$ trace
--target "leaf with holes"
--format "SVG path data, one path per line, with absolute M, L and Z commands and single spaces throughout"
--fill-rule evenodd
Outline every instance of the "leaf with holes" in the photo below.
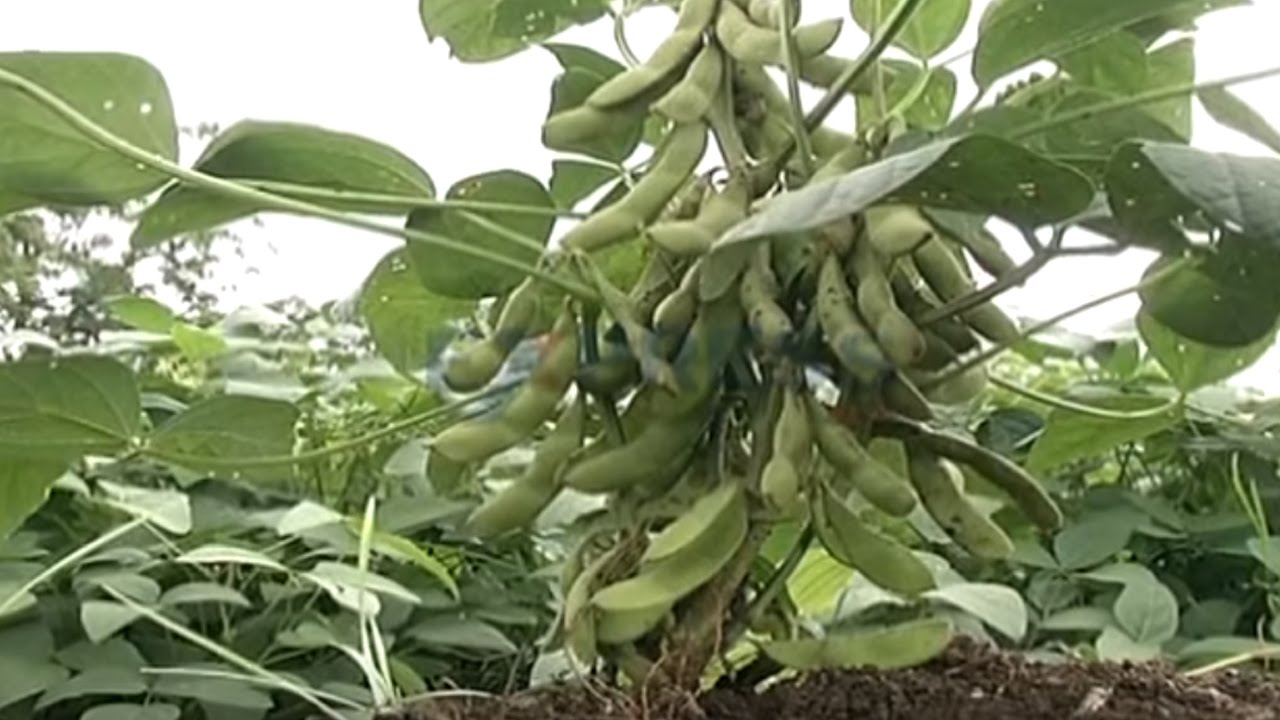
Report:
M 467 315 L 473 308 L 472 303 L 434 294 L 424 287 L 407 251 L 402 248 L 385 255 L 366 280 L 359 297 L 359 310 L 366 322 L 379 353 L 400 372 L 413 376 L 425 371 L 456 333 L 449 323 Z
M 101 145 L 19 90 L 0 83 L 0 216 L 22 209 L 48 204 L 76 206 L 113 205 L 145 196 L 163 185 L 167 177 Z M 151 154 L 176 163 L 178 156 L 177 129 L 169 90 L 160 72 L 140 57 L 113 53 L 0 52 L 0 69 L 40 86 L 110 133 Z
M 1165 371 L 1174 385 L 1179 389 L 1187 392 L 1223 381 L 1241 372 L 1259 360 L 1275 342 L 1277 332 L 1274 328 L 1253 343 L 1234 348 L 1215 347 L 1196 342 L 1175 332 L 1144 310 L 1137 314 L 1137 326 L 1143 340 L 1151 354 Z
M 193 168 L 214 177 L 279 184 L 269 188 L 271 192 L 339 210 L 403 215 L 436 193 L 430 176 L 411 159 L 396 149 L 360 136 L 306 124 L 247 120 L 237 123 L 212 140 Z M 238 199 L 185 185 L 172 185 L 142 213 L 130 241 L 137 248 L 149 248 L 181 234 L 214 229 L 265 210 L 260 203 Z
M 970 10 L 970 0 L 924 0 L 902 29 L 894 44 L 904 49 L 919 60 L 928 60 L 949 47 L 959 36 L 968 18 Z M 851 0 L 851 13 L 858 26 L 872 35 L 884 25 L 884 20 L 894 9 L 898 3 L 891 0 Z
M 1250 157 L 1219 153 L 1212 153 L 1175 144 L 1149 143 L 1142 146 L 1141 153 L 1153 169 L 1179 194 L 1219 224 L 1236 234 L 1260 241 L 1271 247 L 1280 248 L 1280 204 L 1275 201 L 1276 193 L 1280 191 L 1280 159 L 1265 157 Z
M 1018 145 L 987 135 L 969 135 L 935 142 L 905 153 L 889 157 L 834 179 L 775 196 L 760 211 L 723 234 L 712 253 L 722 252 L 737 244 L 771 235 L 814 229 L 878 203 L 896 202 L 993 214 L 1020 225 L 1039 226 L 1069 218 L 1090 206 L 1094 193 L 1091 182 L 1077 171 L 1046 159 Z
M 64 358 L 29 360 L 0 364 L 0 462 L 39 460 L 48 463 L 72 460 L 87 454 L 110 455 L 126 448 L 139 431 L 141 422 L 141 401 L 136 381 L 129 369 L 116 360 L 103 357 L 76 356 Z
M 430 40 L 443 39 L 448 43 L 451 57 L 467 63 L 483 63 L 498 60 L 517 53 L 574 25 L 591 22 L 604 14 L 608 7 L 606 0 L 468 0 L 462 3 L 455 0 L 419 0 L 420 20 Z
M 1170 9 L 1170 0 L 1127 0 L 1121 3 L 1110 0 L 1004 0 L 990 5 L 981 22 L 978 41 L 973 60 L 973 76 L 981 87 L 989 87 L 997 80 L 1040 59 L 1052 58 L 1089 45 L 1133 24 L 1159 16 Z
M 1116 601 L 1113 610 L 1117 623 L 1130 638 L 1143 645 L 1160 645 L 1175 637 L 1178 626 L 1178 603 L 1172 592 L 1163 584 L 1153 578 L 1145 581 L 1126 584 Z
M 948 585 L 923 593 L 922 597 L 954 606 L 974 616 L 1015 642 L 1019 641 L 1025 636 L 1028 622 L 1028 612 L 1022 597 L 1014 590 L 1005 586 L 988 583 L 965 582 Z
M 155 457 L 189 468 L 219 475 L 271 479 L 288 473 L 288 463 L 274 462 L 268 467 L 255 466 L 257 459 L 290 457 L 293 453 L 294 427 L 300 415 L 298 408 L 291 403 L 258 397 L 219 395 L 198 402 L 166 422 L 150 435 L 147 452 Z
M 555 219 L 550 213 L 555 206 L 548 192 L 538 180 L 524 173 L 512 170 L 500 170 L 464 178 L 449 189 L 448 199 L 493 202 L 519 206 L 534 212 L 475 211 L 452 209 L 420 209 L 409 216 L 408 227 L 442 236 L 506 259 L 532 266 L 536 264 L 549 237 Z M 424 243 L 410 240 L 407 245 L 408 256 L 423 286 L 430 292 L 453 298 L 473 299 L 502 294 L 515 286 L 526 276 L 523 271 Z

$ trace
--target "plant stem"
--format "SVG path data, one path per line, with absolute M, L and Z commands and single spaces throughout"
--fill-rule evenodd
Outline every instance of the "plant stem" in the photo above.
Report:
M 1184 84 L 1168 88 L 1154 90 L 1128 97 L 1090 105 L 1008 131 L 1006 137 L 1012 140 L 1025 139 L 1077 121 L 1179 97 L 1207 89 L 1221 88 L 1262 79 L 1280 74 L 1280 66 L 1267 69 L 1234 76 L 1218 80 L 1199 83 Z
M 278 195 L 306 199 L 330 201 L 336 203 L 357 203 L 373 206 L 384 206 L 389 210 L 421 209 L 464 210 L 479 212 L 497 212 L 518 215 L 561 217 L 580 219 L 586 217 L 586 213 L 551 207 L 464 199 L 404 196 L 380 193 L 352 191 L 317 187 L 285 182 L 248 179 L 235 179 L 242 185 Z
M 631 47 L 627 39 L 625 29 L 625 22 L 632 9 L 632 0 L 626 0 L 621 10 L 613 13 L 613 37 L 617 48 L 628 66 L 633 67 L 641 64 Z
M 38 587 L 68 567 L 80 561 L 94 552 L 146 523 L 145 519 L 137 518 L 129 522 L 119 526 L 63 557 L 17 588 L 0 603 L 0 617 L 4 617 L 9 610 L 18 602 L 21 597 L 32 592 Z
M 1006 291 L 1023 284 L 1056 256 L 1057 251 L 1056 244 L 1038 252 L 1028 261 L 1007 274 L 984 287 L 922 314 L 919 320 L 920 326 L 927 326 L 963 313 L 987 302 Z
M 166 158 L 156 155 L 121 138 L 82 114 L 71 105 L 42 86 L 8 70 L 0 68 L 0 85 L 12 87 L 52 112 L 82 134 L 109 149 L 140 164 L 184 183 L 218 195 L 248 203 L 266 210 L 316 217 L 353 228 L 423 243 L 536 277 L 579 297 L 590 298 L 594 295 L 588 287 L 564 278 L 518 259 L 510 258 L 477 245 L 418 230 L 381 224 L 318 205 L 261 191 L 243 184 L 184 167 Z
M 799 72 L 799 58 L 794 36 L 797 6 L 793 0 L 782 0 L 781 34 L 790 112 L 795 146 L 800 154 L 801 168 L 806 176 L 812 175 L 814 169 L 813 150 L 800 97 Z
M 986 362 L 1010 349 L 1016 344 L 1071 317 L 1117 299 L 1142 290 L 1163 280 L 1174 273 L 1183 269 L 1192 259 L 1183 258 L 1152 274 L 1135 285 L 1112 292 L 1060 313 L 1048 319 L 1032 325 L 1023 330 L 1014 342 L 997 344 L 975 355 L 956 366 L 921 385 L 922 390 L 938 386 L 971 369 Z
M 992 374 L 989 379 L 993 384 L 1023 397 L 1048 406 L 1101 419 L 1122 421 L 1143 419 L 1157 417 L 1165 414 L 1182 404 L 1176 399 L 1148 409 L 1130 411 L 1117 411 L 1077 402 L 1062 397 L 1041 392 Z
M 814 538 L 814 530 L 812 524 L 806 523 L 793 546 L 783 560 L 770 577 L 761 591 L 753 600 L 743 615 L 734 619 L 730 627 L 726 630 L 724 646 L 731 647 L 748 628 L 751 622 L 757 620 L 785 588 L 788 581 L 798 567 Z
M 205 467 L 222 467 L 228 469 L 255 468 L 300 464 L 352 451 L 375 441 L 407 431 L 454 413 L 474 402 L 498 395 L 508 391 L 520 383 L 513 381 L 484 391 L 461 400 L 392 423 L 374 432 L 330 446 L 296 454 L 252 457 L 243 457 L 232 459 L 196 456 L 158 451 L 148 447 L 143 447 L 143 454 L 159 460 L 180 464 L 193 463 Z
M 806 118 L 806 127 L 811 130 L 816 129 L 831 113 L 851 87 L 869 70 L 873 67 L 878 59 L 900 34 L 907 23 L 925 0 L 901 0 L 873 38 L 871 43 L 836 80 Z

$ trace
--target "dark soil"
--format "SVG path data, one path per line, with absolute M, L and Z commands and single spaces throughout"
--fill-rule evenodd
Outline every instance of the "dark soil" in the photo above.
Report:
M 898 671 L 821 672 L 756 693 L 742 688 L 719 688 L 699 697 L 633 697 L 603 688 L 572 685 L 543 688 L 503 698 L 476 698 L 441 700 L 407 709 L 386 719 L 405 720 L 1280 720 L 1280 682 L 1259 673 L 1230 671 L 1190 679 L 1164 664 L 1041 663 L 982 647 L 970 641 L 959 641 L 944 655 L 921 667 Z

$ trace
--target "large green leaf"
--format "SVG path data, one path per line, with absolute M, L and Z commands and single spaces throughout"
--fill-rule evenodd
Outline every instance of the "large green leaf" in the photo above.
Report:
M 532 265 L 536 263 L 541 253 L 485 225 L 495 224 L 540 245 L 546 245 L 555 219 L 549 214 L 542 215 L 522 212 L 479 212 L 450 209 L 421 209 L 409 216 L 408 227 L 445 236 L 478 248 Z M 407 245 L 409 255 L 422 283 L 429 291 L 453 298 L 472 299 L 501 294 L 517 285 L 525 276 L 519 271 L 478 260 L 472 256 L 410 240 Z M 524 173 L 512 170 L 500 170 L 473 176 L 459 181 L 448 192 L 448 198 L 493 202 L 550 210 L 554 208 L 554 202 L 540 181 Z
M 1091 512 L 1076 523 L 1065 528 L 1054 537 L 1053 544 L 1054 554 L 1060 567 L 1070 571 L 1078 571 L 1095 566 L 1121 552 L 1128 544 L 1137 521 L 1135 514 L 1121 510 Z
M 107 502 L 113 506 L 136 517 L 144 519 L 168 532 L 181 535 L 190 532 L 192 525 L 191 505 L 188 496 L 184 493 L 176 490 L 154 489 L 99 480 L 98 484 L 108 498 Z M 139 600 L 148 601 L 143 598 L 134 598 Z
M 1200 90 L 1197 95 L 1200 102 L 1208 113 L 1215 121 L 1248 137 L 1262 144 L 1275 152 L 1280 153 L 1280 132 L 1265 117 L 1225 87 L 1214 87 Z
M 887 84 L 884 102 L 886 110 L 891 110 L 909 99 L 914 98 L 902 111 L 902 115 L 910 127 L 933 131 L 939 130 L 947 125 L 953 109 L 957 87 L 957 78 L 949 69 L 942 67 L 930 68 L 920 88 L 922 68 L 917 64 L 896 60 L 887 60 L 884 64 L 893 69 L 894 73 Z M 878 120 L 879 108 L 875 98 L 868 96 L 855 96 L 859 127 L 867 126 Z
M 473 303 L 433 294 L 423 286 L 406 250 L 398 249 L 384 256 L 366 280 L 359 297 L 359 309 L 366 322 L 379 353 L 399 371 L 414 376 L 422 372 L 447 344 L 455 332 L 450 326 L 451 321 L 467 315 L 473 308 Z
M 279 464 L 268 468 L 254 467 L 255 458 L 290 456 L 294 450 L 294 427 L 300 415 L 298 408 L 290 403 L 257 397 L 222 395 L 200 401 L 159 427 L 149 438 L 148 451 L 152 455 L 189 468 L 219 474 L 237 473 L 249 477 L 263 476 L 278 477 L 282 471 Z
M 1167 428 L 1178 421 L 1180 414 L 1174 407 L 1158 413 L 1149 411 L 1166 403 L 1164 399 L 1140 396 L 1114 395 L 1088 400 L 1090 404 L 1117 411 L 1132 411 L 1138 413 L 1137 417 L 1125 419 L 1104 418 L 1074 411 L 1056 408 L 1049 414 L 1045 429 L 1032 448 L 1027 461 L 1027 469 L 1034 474 L 1051 470 L 1064 464 L 1106 452 L 1123 444 L 1141 439 Z
M 598 163 L 573 160 L 554 160 L 552 164 L 553 172 L 549 184 L 550 194 L 557 206 L 563 208 L 571 208 L 583 199 L 595 192 L 605 184 L 619 176 L 617 170 Z
M 71 460 L 85 454 L 111 454 L 124 449 L 138 433 L 141 421 L 141 401 L 136 380 L 128 368 L 115 360 L 103 357 L 77 356 L 60 358 L 31 360 L 0 364 L 0 463 L 13 460 L 51 462 Z
M 532 44 L 556 34 L 572 25 L 589 22 L 601 16 L 609 6 L 607 0 L 419 0 L 419 11 L 421 22 L 430 40 L 442 38 L 449 44 L 451 56 L 468 63 L 490 62 L 515 54 Z
M 1251 157 L 1208 152 L 1179 145 L 1163 143 L 1148 143 L 1142 147 L 1142 153 L 1156 171 L 1180 194 L 1215 220 L 1241 235 L 1261 240 L 1280 249 L 1280 203 L 1275 201 L 1280 188 L 1280 160 L 1268 157 Z
M 0 456 L 0 543 L 8 538 L 26 519 L 43 505 L 53 484 L 66 469 L 64 463 L 32 460 L 6 460 Z
M 1140 143 L 1128 143 L 1115 150 L 1105 172 L 1106 202 L 1115 226 L 1108 234 L 1119 242 L 1158 249 L 1167 252 L 1181 252 L 1190 244 L 1179 219 L 1197 211 L 1194 204 L 1180 193 L 1148 160 Z
M 519 650 L 510 639 L 496 627 L 477 619 L 462 617 L 450 614 L 444 614 L 427 617 L 407 630 L 408 637 L 429 647 L 511 654 Z
M 950 46 L 959 36 L 968 18 L 970 10 L 970 0 L 924 0 L 895 40 L 895 44 L 921 60 L 928 60 Z M 885 19 L 899 3 L 895 0 L 850 0 L 851 12 L 856 23 L 870 34 L 883 25 Z
M 935 142 L 904 154 L 892 156 L 843 176 L 774 197 L 760 212 L 735 226 L 721 237 L 718 250 L 739 241 L 816 228 L 880 202 L 897 202 L 993 214 L 1023 225 L 1036 226 L 1066 219 L 1088 208 L 1095 193 L 1089 180 L 1074 170 L 1041 157 L 1020 146 L 987 135 L 972 135 Z
M 1113 0 L 1001 0 L 992 5 L 983 19 L 973 63 L 973 75 L 981 87 L 988 87 L 1000 78 L 1037 60 L 1055 57 L 1087 45 L 1138 22 L 1158 16 L 1170 9 L 1171 0 L 1126 0 L 1120 3 Z
M 192 699 L 211 702 L 236 708 L 238 713 L 237 717 L 243 716 L 245 710 L 263 710 L 272 708 L 274 703 L 268 694 L 254 687 L 251 683 L 242 680 L 172 674 L 163 676 L 156 682 L 152 689 L 153 694 L 163 697 Z M 226 673 L 230 668 L 213 667 L 207 669 L 220 670 Z
M 249 120 L 237 123 L 213 140 L 195 164 L 197 170 L 221 178 L 277 182 L 325 191 L 378 194 L 400 199 L 404 202 L 373 202 L 350 198 L 334 199 L 303 197 L 316 204 L 350 211 L 404 214 L 413 209 L 415 202 L 434 197 L 435 189 L 430 176 L 407 156 L 388 146 L 360 136 L 305 124 Z M 142 213 L 131 240 L 135 247 L 149 247 L 180 234 L 215 228 L 264 210 L 260 205 L 180 185 L 173 185 Z
M 179 720 L 182 710 L 177 706 L 165 703 L 153 703 L 145 705 L 122 703 L 113 703 L 94 706 L 80 716 L 80 720 Z
M 97 143 L 18 90 L 0 84 L 0 216 L 16 210 L 46 204 L 81 206 L 120 203 L 146 195 L 162 186 L 167 178 Z M 47 89 L 84 116 L 128 142 L 165 159 L 176 161 L 178 153 L 177 132 L 169 90 L 159 71 L 141 58 L 120 53 L 0 53 L 0 69 L 14 73 Z
M 1137 326 L 1143 340 L 1151 354 L 1166 372 L 1175 386 L 1181 390 L 1187 392 L 1225 380 L 1239 373 L 1260 359 L 1274 345 L 1276 334 L 1275 329 L 1250 344 L 1234 348 L 1215 347 L 1196 342 L 1173 331 L 1146 311 L 1139 311 L 1137 318 Z
M 1215 253 L 1195 264 L 1176 268 L 1139 291 L 1144 311 L 1175 332 L 1195 342 L 1217 347 L 1236 348 L 1250 346 L 1273 333 L 1280 315 L 1280 274 L 1280 250 L 1248 239 L 1228 236 Z M 1166 270 L 1176 261 L 1168 257 L 1158 259 L 1147 269 L 1147 277 Z
M 22 655 L 17 648 L 5 647 L 0 650 L 0 711 L 19 701 L 33 696 L 63 681 L 68 675 L 68 670 L 47 660 L 38 660 Z

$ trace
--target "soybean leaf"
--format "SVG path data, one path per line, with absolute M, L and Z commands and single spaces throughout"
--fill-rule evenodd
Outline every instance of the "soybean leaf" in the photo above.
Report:
M 22 209 L 47 204 L 75 206 L 113 205 L 144 196 L 162 186 L 167 178 L 96 142 L 20 91 L 0 85 L 0 206 L 0 216 Z M 0 54 L 0 68 L 37 84 L 71 105 L 76 111 L 126 141 L 160 157 L 176 161 L 178 154 L 177 130 L 169 91 L 160 72 L 140 57 L 113 53 L 76 53 L 20 52 Z
M 928 60 L 950 46 L 959 36 L 968 18 L 970 10 L 970 0 L 924 0 L 903 28 L 894 43 L 920 60 Z M 850 0 L 851 10 L 854 21 L 865 31 L 871 34 L 884 25 L 884 20 L 893 10 L 898 3 L 894 0 Z
M 1247 540 L 1247 547 L 1251 555 L 1258 559 L 1271 573 L 1280 576 L 1280 536 L 1272 536 L 1265 539 L 1256 537 Z
M 71 669 L 83 672 L 96 667 L 111 666 L 140 670 L 146 663 L 142 655 L 133 644 L 121 638 L 112 638 L 98 645 L 87 641 L 80 641 L 57 652 L 56 657 L 58 662 Z
M 407 636 L 429 647 L 511 654 L 519 650 L 509 638 L 494 626 L 476 619 L 446 614 L 427 617 L 407 630 Z
M 181 713 L 180 707 L 165 703 L 153 703 L 145 705 L 122 703 L 113 703 L 102 705 L 98 705 L 87 710 L 80 716 L 80 720 L 179 720 Z
M 973 76 L 981 87 L 989 87 L 998 79 L 1039 59 L 1055 57 L 1099 40 L 1114 32 L 1138 22 L 1158 16 L 1170 8 L 1170 0 L 1127 0 L 1121 3 L 1110 0 L 1004 0 L 993 4 L 983 18 L 973 62 Z
M 1211 153 L 1175 144 L 1147 143 L 1140 150 L 1156 171 L 1181 195 L 1212 218 L 1238 234 L 1262 241 L 1269 245 L 1280 248 L 1280 204 L 1274 200 L 1280 187 L 1280 160 L 1267 157 L 1249 157 L 1220 153 Z
M 1173 331 L 1193 341 L 1218 348 L 1238 348 L 1250 346 L 1273 333 L 1280 315 L 1280 289 L 1277 285 L 1277 264 L 1280 260 L 1280 248 L 1264 245 L 1245 238 L 1235 238 L 1228 236 L 1215 252 L 1194 265 L 1184 265 L 1149 283 L 1139 292 L 1143 310 Z M 1176 259 L 1159 258 L 1148 267 L 1146 278 L 1166 270 Z
M 1139 92 L 1146 88 L 1149 73 L 1147 53 L 1144 45 L 1138 37 L 1129 32 L 1119 31 L 1086 46 L 1073 49 L 1056 58 L 1062 69 L 1081 85 L 1099 90 L 1122 94 Z
M 1106 452 L 1123 444 L 1145 438 L 1171 426 L 1178 421 L 1180 414 L 1174 407 L 1153 415 L 1146 412 L 1166 403 L 1163 399 L 1146 396 L 1121 395 L 1117 394 L 1089 400 L 1092 404 L 1113 410 L 1139 412 L 1138 417 L 1123 419 L 1104 418 L 1059 408 L 1050 411 L 1045 428 L 1033 446 L 1027 461 L 1027 469 L 1034 474 L 1051 470 L 1067 463 Z
M 823 550 L 811 549 L 804 556 L 796 570 L 787 583 L 788 591 L 800 611 L 811 616 L 827 615 L 836 609 L 842 590 L 848 585 L 854 574 L 852 569 L 837 561 Z
M 208 565 L 246 565 L 262 567 L 280 572 L 285 572 L 286 568 L 275 560 L 255 550 L 219 544 L 208 544 L 189 551 L 175 559 L 177 563 Z
M 172 606 L 209 603 L 249 608 L 252 606 L 248 599 L 236 589 L 227 586 L 204 582 L 192 582 L 173 587 L 166 591 L 159 600 L 159 604 L 163 606 Z
M 473 307 L 472 303 L 433 294 L 424 287 L 407 251 L 402 247 L 385 255 L 366 280 L 359 297 L 359 309 L 366 322 L 379 353 L 399 371 L 411 376 L 421 373 L 441 352 L 455 333 L 449 323 L 469 313 Z
M 375 552 L 386 556 L 399 562 L 415 565 L 442 584 L 456 600 L 459 596 L 459 588 L 448 568 L 438 559 L 410 539 L 387 531 L 375 530 L 372 538 L 371 549 Z M 347 527 L 354 534 L 358 534 L 358 524 L 352 520 Z
M 1225 87 L 1203 88 L 1197 92 L 1197 97 L 1204 108 L 1215 121 L 1254 140 L 1280 154 L 1280 132 L 1262 115 Z
M 265 710 L 273 707 L 273 702 L 268 694 L 243 681 L 230 679 L 177 675 L 165 675 L 160 678 L 151 689 L 152 693 L 161 697 L 190 699 L 206 701 L 243 710 Z
M 1223 598 L 1210 598 L 1198 601 L 1191 605 L 1181 614 L 1179 634 L 1185 637 L 1204 638 L 1229 635 L 1234 632 L 1239 623 L 1244 610 L 1240 603 Z
M 535 265 L 542 251 L 524 245 L 486 226 L 491 223 L 523 237 L 539 246 L 545 246 L 555 220 L 552 216 L 517 212 L 467 211 L 452 209 L 420 209 L 410 215 L 407 227 L 445 236 L 473 247 L 484 248 L 495 254 Z M 408 254 L 423 286 L 430 292 L 453 298 L 473 299 L 502 294 L 517 285 L 526 276 L 520 271 L 478 260 L 471 256 L 409 240 L 407 247 Z M 450 199 L 496 202 L 549 210 L 555 208 L 549 193 L 538 180 L 524 173 L 512 170 L 500 170 L 476 175 L 459 181 L 447 192 Z
M 191 531 L 192 521 L 190 503 L 186 494 L 171 490 L 160 490 L 120 484 L 100 479 L 97 484 L 109 498 L 108 503 L 137 517 L 143 518 L 173 534 L 185 534 Z
M 171 309 L 154 299 L 141 297 L 124 295 L 105 298 L 104 301 L 110 313 L 118 320 L 136 329 L 157 333 L 168 334 L 176 319 Z
M 86 635 L 91 642 L 101 642 L 114 635 L 140 618 L 141 614 L 132 608 L 116 602 L 96 600 L 82 602 L 80 609 L 80 620 Z
M 1104 182 L 1108 207 L 1111 217 L 1116 221 L 1116 230 L 1109 235 L 1122 242 L 1172 252 L 1181 252 L 1189 243 L 1179 219 L 1197 211 L 1195 205 L 1164 178 L 1143 153 L 1143 146 L 1139 143 L 1128 143 L 1115 150 L 1105 171 Z
M 601 16 L 609 6 L 606 0 L 468 0 L 462 3 L 455 0 L 419 0 L 419 16 L 429 40 L 444 39 L 450 47 L 450 56 L 467 63 L 491 62 L 517 53 L 534 43 L 554 35 L 574 25 L 589 22 Z
M 1206 638 L 1189 643 L 1177 650 L 1177 659 L 1181 661 L 1193 660 L 1207 662 L 1217 659 L 1244 655 L 1250 653 L 1272 656 L 1280 655 L 1280 644 L 1262 641 L 1254 637 L 1218 636 Z
M 0 710 L 39 693 L 63 681 L 69 674 L 66 669 L 46 660 L 35 660 L 12 651 L 15 649 L 7 646 L 0 650 Z
M 159 599 L 161 592 L 160 586 L 154 579 L 137 573 L 111 567 L 103 569 L 91 569 L 79 571 L 72 584 L 79 590 L 86 587 L 101 588 L 112 590 L 143 604 L 153 604 Z
M 1145 311 L 1139 311 L 1136 322 L 1139 332 L 1150 353 L 1165 371 L 1174 385 L 1180 390 L 1187 392 L 1223 381 L 1239 373 L 1260 359 L 1275 342 L 1276 334 L 1275 329 L 1250 344 L 1234 348 L 1215 347 L 1196 342 L 1175 332 Z
M 1117 623 L 1129 637 L 1143 645 L 1160 645 L 1174 637 L 1178 627 L 1178 603 L 1172 592 L 1163 584 L 1153 578 L 1147 581 L 1126 584 L 1115 603 L 1113 610 Z
M 0 459 L 18 458 L 46 462 L 73 459 L 85 454 L 111 454 L 124 448 L 137 434 L 141 421 L 141 402 L 136 380 L 127 367 L 115 360 L 103 357 L 78 356 L 65 358 L 27 360 L 0 364 Z
M 1196 29 L 1196 22 L 1201 16 L 1218 10 L 1249 5 L 1252 0 L 1173 0 L 1169 3 L 1170 9 L 1158 15 L 1130 26 L 1129 30 L 1149 46 L 1169 32 L 1179 30 L 1190 31 Z
M 1162 46 L 1148 53 L 1148 68 L 1147 89 L 1168 88 L 1192 84 L 1196 80 L 1195 51 L 1195 41 L 1191 38 L 1185 38 Z M 1191 141 L 1192 123 L 1192 95 L 1188 93 L 1177 97 L 1141 106 L 1139 110 L 1154 118 L 1173 131 L 1178 139 L 1184 143 Z
M 1143 662 L 1153 660 L 1160 655 L 1161 649 L 1159 645 L 1140 643 L 1129 636 L 1125 631 L 1114 625 L 1108 625 L 1095 641 L 1095 649 L 1098 654 L 1099 659 L 1112 662 L 1127 661 Z
M 414 161 L 395 149 L 365 137 L 305 124 L 248 120 L 235 124 L 212 141 L 195 163 L 195 169 L 210 175 L 239 180 L 267 181 L 301 186 L 305 189 L 382 195 L 398 202 L 372 201 L 348 196 L 340 199 L 300 196 L 312 203 L 338 209 L 371 213 L 405 214 L 422 200 L 433 198 L 435 191 L 431 178 Z M 173 185 L 143 212 L 130 240 L 136 248 L 148 248 L 177 235 L 215 228 L 265 210 L 262 206 L 183 185 Z M 292 194 L 280 188 L 280 194 Z
M 303 576 L 314 581 L 327 581 L 353 589 L 364 589 L 392 597 L 417 606 L 421 601 L 418 596 L 397 582 L 371 571 L 361 572 L 358 568 L 345 564 L 330 562 L 321 562 Z
M 893 109 L 910 97 L 916 98 L 903 111 L 903 117 L 910 127 L 935 131 L 947 125 L 953 109 L 957 87 L 956 75 L 948 69 L 941 67 L 929 69 L 922 88 L 917 86 L 921 81 L 922 67 L 912 63 L 896 60 L 887 60 L 884 64 L 894 70 L 885 93 L 885 109 Z M 878 104 L 869 96 L 855 96 L 860 127 L 878 121 Z
M 1091 606 L 1082 606 L 1065 609 L 1048 616 L 1039 623 L 1039 628 L 1043 630 L 1076 632 L 1085 631 L 1101 631 L 1115 622 L 1112 613 L 1107 609 Z
M 881 202 L 897 202 L 993 214 L 1021 225 L 1038 226 L 1071 217 L 1090 206 L 1094 193 L 1090 181 L 1078 172 L 1037 155 L 1023 147 L 992 136 L 976 134 L 934 142 L 914 150 L 885 159 L 838 178 L 774 197 L 760 212 L 739 223 L 721 236 L 714 253 L 737 243 L 775 234 L 813 229 Z
M 172 327 L 170 333 L 175 345 L 183 355 L 190 359 L 198 361 L 209 360 L 226 354 L 229 348 L 226 339 L 217 333 L 185 322 L 177 322 Z
M 1079 522 L 1064 529 L 1056 535 L 1053 542 L 1054 552 L 1060 566 L 1067 571 L 1080 570 L 1094 566 L 1114 556 L 1127 546 L 1136 524 L 1136 516 L 1132 513 L 1120 511 L 1094 512 Z
M 343 521 L 344 516 L 340 513 L 325 505 L 309 500 L 304 500 L 297 503 L 280 517 L 275 526 L 275 531 L 282 536 L 297 536 L 317 528 Z
M 155 456 L 191 469 L 220 474 L 238 473 L 251 477 L 277 477 L 281 471 L 278 467 L 258 468 L 253 465 L 255 458 L 288 456 L 293 453 L 294 429 L 300 414 L 296 406 L 287 402 L 247 396 L 219 395 L 200 401 L 160 426 L 149 438 L 148 452 Z
M 0 542 L 6 539 L 29 517 L 44 504 L 50 489 L 66 468 L 65 463 L 33 460 L 7 460 L 0 456 Z
M 949 604 L 973 615 L 1014 641 L 1020 641 L 1026 633 L 1028 618 L 1027 608 L 1021 596 L 1011 588 L 989 583 L 966 582 L 948 585 L 923 593 L 923 597 Z
M 617 178 L 618 172 L 612 168 L 596 163 L 573 160 L 554 160 L 552 164 L 553 171 L 549 186 L 551 197 L 557 206 L 563 208 L 571 208 L 611 180 Z
M 138 669 L 111 667 L 107 666 L 90 669 L 49 688 L 42 696 L 35 706 L 37 711 L 67 700 L 99 695 L 120 696 L 138 695 L 146 692 L 146 686 Z

